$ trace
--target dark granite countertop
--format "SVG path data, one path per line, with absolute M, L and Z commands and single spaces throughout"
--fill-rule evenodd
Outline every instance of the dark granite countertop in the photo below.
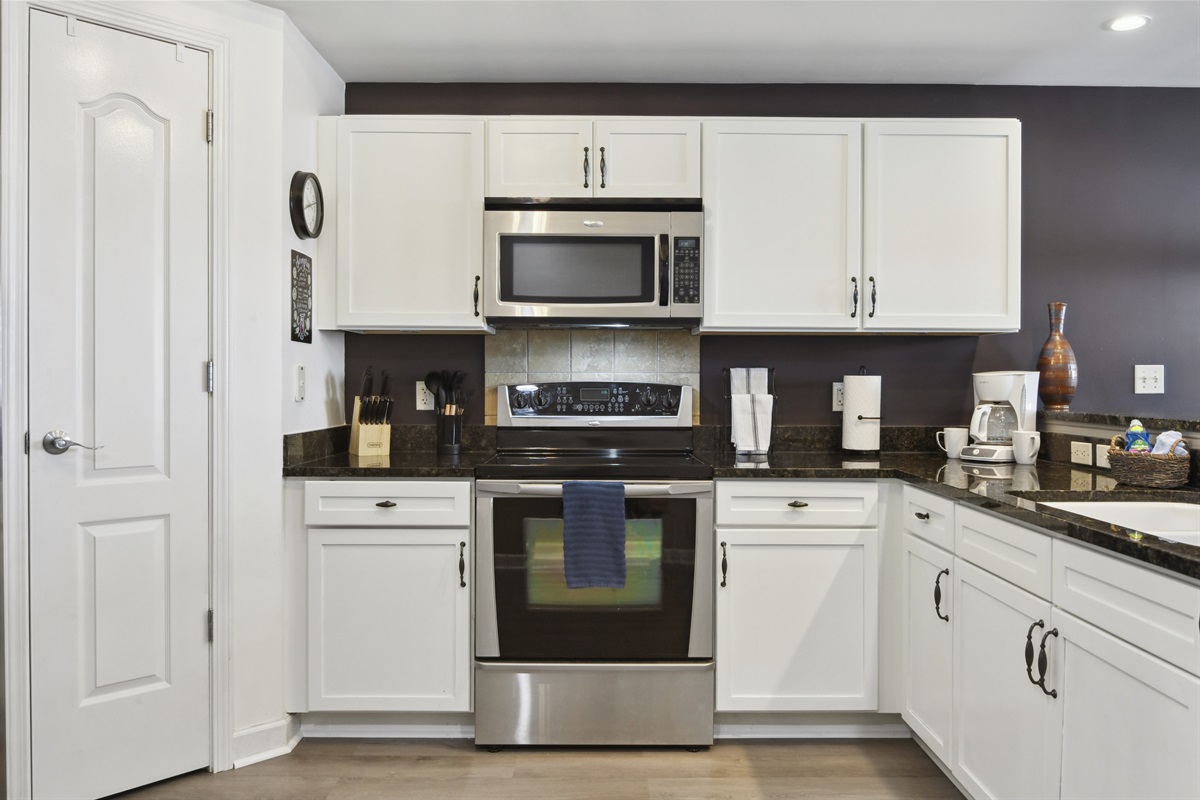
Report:
M 918 452 L 883 453 L 875 460 L 854 460 L 836 451 L 782 451 L 772 453 L 766 465 L 742 466 L 711 453 L 697 452 L 697 456 L 713 464 L 715 478 L 762 479 L 899 479 L 935 493 L 1034 526 L 1053 535 L 1092 545 L 1200 583 L 1200 547 L 1173 542 L 1040 505 L 1038 501 L 1095 500 L 1166 500 L 1200 504 L 1200 490 L 1188 487 L 1168 490 L 1140 489 L 1119 486 L 1103 471 L 1042 460 L 1033 466 L 1009 465 L 1010 477 L 988 477 L 986 466 L 946 459 L 944 455 Z M 317 478 L 473 478 L 475 465 L 493 456 L 492 450 L 467 451 L 458 456 L 441 456 L 429 450 L 403 450 L 386 457 L 355 457 L 342 452 L 304 461 L 285 460 L 284 477 Z

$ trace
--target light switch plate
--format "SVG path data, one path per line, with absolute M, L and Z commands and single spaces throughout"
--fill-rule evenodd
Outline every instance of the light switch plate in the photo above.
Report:
M 305 368 L 302 364 L 295 367 L 294 384 L 294 398 L 295 402 L 301 402 L 305 400 L 306 390 L 306 383 Z
M 427 389 L 423 381 L 415 381 L 416 393 L 416 410 L 421 411 L 431 411 L 435 410 L 435 404 L 433 395 Z
M 1071 463 L 1085 465 L 1092 465 L 1092 453 L 1091 446 L 1086 442 L 1071 442 Z
M 832 387 L 832 411 L 843 411 L 844 407 L 844 382 L 833 382 Z
M 1134 394 L 1165 394 L 1165 374 L 1164 365 L 1134 365 Z

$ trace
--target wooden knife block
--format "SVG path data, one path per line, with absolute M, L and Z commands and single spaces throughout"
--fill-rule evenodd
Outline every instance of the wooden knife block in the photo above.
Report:
M 383 456 L 390 455 L 390 445 L 391 427 L 389 423 L 377 424 L 359 424 L 359 418 L 362 398 L 356 395 L 353 408 L 349 452 L 357 456 Z

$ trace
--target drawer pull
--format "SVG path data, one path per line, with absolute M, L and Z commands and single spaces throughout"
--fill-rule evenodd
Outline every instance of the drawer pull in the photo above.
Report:
M 721 574 L 722 576 L 720 586 L 725 588 L 727 585 L 727 573 L 728 569 L 727 552 L 727 542 L 721 542 L 720 545 L 722 549 L 721 570 Z
M 460 577 L 460 587 L 466 587 L 465 578 L 465 559 L 464 557 L 466 542 L 460 542 L 460 550 L 458 566 Z
M 940 607 L 940 601 L 942 596 L 942 592 L 940 586 L 940 578 L 944 575 L 949 576 L 949 568 L 940 571 L 935 580 L 934 598 L 935 604 L 935 612 L 939 619 L 945 621 L 949 621 L 949 616 L 941 614 Z
M 390 500 L 385 500 L 375 504 L 377 507 L 384 508 L 392 508 L 396 506 L 396 503 Z
M 931 515 L 926 512 L 915 512 L 915 518 L 922 520 L 929 520 Z
M 808 507 L 809 504 L 802 501 L 796 500 L 788 503 L 789 507 L 796 508 L 803 508 Z

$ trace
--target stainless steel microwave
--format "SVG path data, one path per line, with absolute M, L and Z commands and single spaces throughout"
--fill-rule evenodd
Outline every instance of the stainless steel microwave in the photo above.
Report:
M 685 326 L 700 323 L 702 306 L 702 250 L 703 212 L 699 210 L 664 210 L 658 206 L 635 210 L 555 209 L 534 206 L 508 209 L 488 208 L 484 214 L 484 314 L 492 326 L 553 324 L 659 326 Z

